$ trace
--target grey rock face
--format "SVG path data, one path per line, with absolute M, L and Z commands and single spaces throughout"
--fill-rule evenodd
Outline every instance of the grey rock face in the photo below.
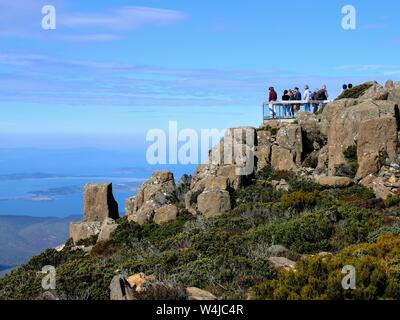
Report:
M 93 222 L 72 222 L 70 225 L 70 237 L 73 241 L 75 243 L 80 242 L 78 241 L 83 240 L 95 235 L 99 234 L 101 230 L 102 222 L 95 221 Z
M 134 291 L 130 286 L 125 276 L 121 275 L 118 275 L 114 276 L 111 282 L 109 287 L 110 291 L 110 300 L 116 301 L 127 300 L 135 300 L 134 297 Z
M 107 218 L 111 218 L 115 220 L 119 218 L 118 205 L 114 198 L 112 191 L 112 183 L 96 183 L 94 184 L 89 184 L 85 185 L 84 190 L 84 202 L 83 206 L 84 214 L 84 221 L 89 222 L 94 221 L 103 222 Z
M 157 209 L 168 203 L 168 197 L 172 196 L 176 188 L 173 173 L 169 171 L 159 171 L 154 173 L 152 177 L 146 182 L 145 182 L 137 193 L 135 197 L 127 199 L 125 211 L 130 221 L 133 221 L 139 224 L 143 224 L 152 220 Z

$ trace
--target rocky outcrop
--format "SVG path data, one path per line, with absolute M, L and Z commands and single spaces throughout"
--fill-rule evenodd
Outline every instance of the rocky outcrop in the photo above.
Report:
M 96 221 L 92 222 L 71 222 L 70 227 L 70 238 L 74 241 L 72 242 L 76 243 L 80 241 L 99 234 L 101 230 L 102 224 L 102 222 Z
M 365 101 L 358 104 L 350 103 L 346 98 L 345 101 L 338 102 L 326 105 L 327 111 L 322 113 L 322 119 L 321 123 L 327 124 L 327 130 L 328 162 L 329 175 L 334 175 L 336 167 L 346 162 L 344 153 L 346 149 L 357 144 L 362 123 L 369 120 L 386 117 L 392 117 L 396 123 L 396 109 L 395 104 L 387 101 Z M 361 153 L 360 157 L 364 156 Z M 332 111 L 333 108 L 337 109 Z
M 129 198 L 126 200 L 125 207 L 126 214 L 129 220 L 141 224 L 152 221 L 157 209 L 168 203 L 168 197 L 174 193 L 175 189 L 175 183 L 173 173 L 169 171 L 156 171 L 148 181 L 144 183 L 137 193 L 135 197 Z
M 390 83 L 386 83 L 388 84 L 383 87 L 376 82 L 372 82 L 372 86 L 363 93 L 359 98 L 360 101 L 365 100 L 387 100 L 389 95 L 390 89 Z
M 188 287 L 187 289 L 186 287 L 187 300 L 202 301 L 210 301 L 217 300 L 217 297 L 215 296 L 211 293 L 205 290 L 200 289 L 196 287 Z
M 254 176 L 256 163 L 255 146 L 257 139 L 263 139 L 268 140 L 267 136 L 258 136 L 255 128 L 245 127 L 228 129 L 220 143 L 212 149 L 208 162 L 199 166 L 196 170 L 191 183 L 190 189 L 185 196 L 185 206 L 187 210 L 193 214 L 202 214 L 206 216 L 213 216 L 217 214 L 225 212 L 231 209 L 231 202 L 230 195 L 232 191 L 236 190 L 247 183 Z
M 141 224 L 152 222 L 162 224 L 176 219 L 179 212 L 176 203 L 180 202 L 191 214 L 211 217 L 229 211 L 231 207 L 233 192 L 250 183 L 261 169 L 268 165 L 279 171 L 293 171 L 326 187 L 339 188 L 358 182 L 375 189 L 377 194 L 393 193 L 393 188 L 388 186 L 388 179 L 382 177 L 382 167 L 399 163 L 399 140 L 400 114 L 398 106 L 400 84 L 389 81 L 384 87 L 376 83 L 371 83 L 359 87 L 367 89 L 361 94 L 355 89 L 355 98 L 337 100 L 327 104 L 320 115 L 300 112 L 296 120 L 281 121 L 275 120 L 264 122 L 261 128 L 245 127 L 228 129 L 221 140 L 210 152 L 208 162 L 198 166 L 193 176 L 185 176 L 176 187 L 171 171 L 157 171 L 140 189 L 135 196 L 126 200 L 125 210 L 129 220 Z M 286 192 L 289 188 L 287 181 L 273 181 L 273 185 L 276 190 Z M 349 158 L 350 148 L 355 155 L 353 160 Z M 93 219 L 98 216 L 92 212 L 89 219 Z
M 355 182 L 351 179 L 347 177 L 327 176 L 317 176 L 315 179 L 317 183 L 323 186 L 336 188 L 340 188 L 347 187 L 354 183 Z
M 103 221 L 100 232 L 98 238 L 97 242 L 107 241 L 109 240 L 112 233 L 118 228 L 118 224 L 113 219 L 109 218 L 108 218 Z
M 163 224 L 167 223 L 171 221 L 176 220 L 178 213 L 178 209 L 176 205 L 170 204 L 166 204 L 168 205 L 164 205 L 157 209 L 155 211 L 154 219 L 153 219 L 155 223 L 160 225 Z
M 399 81 L 395 83 L 389 93 L 388 97 L 388 101 L 394 102 L 395 103 L 400 106 L 400 81 Z
M 119 274 L 114 276 L 111 282 L 109 287 L 110 293 L 110 300 L 116 301 L 129 300 L 135 300 L 134 294 L 134 290 L 131 287 L 129 283 L 124 275 Z
M 212 217 L 230 210 L 231 208 L 231 201 L 229 192 L 221 190 L 209 190 L 211 191 L 206 191 L 200 194 L 197 200 L 198 204 L 198 211 L 206 217 Z
M 137 292 L 142 292 L 144 289 L 145 284 L 147 284 L 155 281 L 157 279 L 153 276 L 147 276 L 143 273 L 139 273 L 128 277 L 127 281 L 132 289 L 133 289 Z
M 267 260 L 278 269 L 289 270 L 294 270 L 295 268 L 295 262 L 284 257 L 269 257 Z
M 278 130 L 275 143 L 272 146 L 271 164 L 276 170 L 281 171 L 295 171 L 301 166 L 303 151 L 303 140 L 302 129 L 300 125 L 296 124 L 289 124 L 284 126 L 283 126 Z
M 398 150 L 399 146 L 398 135 L 397 121 L 395 117 L 392 116 L 388 117 L 380 117 L 365 121 L 360 124 L 357 143 L 357 149 L 359 168 L 356 176 L 361 179 L 368 175 L 377 173 L 385 162 L 391 163 L 398 161 Z
M 84 199 L 83 204 L 84 218 L 84 222 L 72 222 L 70 225 L 70 237 L 73 241 L 75 243 L 93 236 L 100 234 L 103 228 L 105 229 L 102 236 L 107 237 L 108 230 L 114 227 L 109 226 L 109 222 L 119 218 L 118 205 L 114 198 L 112 191 L 112 183 L 97 183 L 95 184 L 88 184 L 84 186 Z
M 83 206 L 84 216 L 84 222 L 95 221 L 101 222 L 108 218 L 117 219 L 119 218 L 118 205 L 113 196 L 111 183 L 97 183 L 93 184 L 88 184 L 84 186 L 84 202 Z

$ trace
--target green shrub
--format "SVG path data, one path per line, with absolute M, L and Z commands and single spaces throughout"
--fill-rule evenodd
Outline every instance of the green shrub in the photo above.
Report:
M 400 203 L 400 192 L 398 192 L 394 194 L 390 194 L 385 201 L 385 205 L 388 207 L 398 206 Z
M 367 200 L 375 198 L 374 192 L 370 189 L 358 184 L 357 184 L 344 188 L 339 188 L 326 190 L 325 193 L 332 197 L 336 200 L 341 202 L 350 203 L 356 203 Z
M 321 211 L 320 212 L 306 213 L 290 220 L 279 223 L 272 223 L 258 226 L 255 228 L 248 231 L 248 236 L 251 243 L 265 242 L 282 245 L 295 252 L 302 253 L 309 253 L 321 251 L 326 251 L 330 249 L 330 239 L 334 231 L 334 227 L 331 221 L 328 213 Z
M 58 268 L 57 269 L 56 279 L 57 289 L 59 294 L 70 300 L 109 300 L 109 286 L 115 271 L 115 267 L 110 263 L 101 263 L 88 255 L 80 259 L 69 260 Z
M 92 235 L 92 236 L 86 239 L 79 240 L 76 244 L 78 246 L 83 246 L 87 247 L 95 245 L 97 241 L 98 237 L 98 235 Z
M 298 212 L 300 212 L 306 209 L 310 209 L 316 206 L 319 201 L 323 199 L 323 194 L 318 192 L 314 192 L 294 191 L 296 192 L 286 193 L 281 196 L 281 204 L 284 209 L 292 209 Z
M 303 162 L 303 165 L 304 167 L 315 168 L 318 166 L 318 157 L 312 154 L 311 154 L 307 156 Z
M 400 226 L 384 226 L 368 234 L 367 239 L 369 243 L 373 243 L 377 241 L 377 239 L 383 235 L 387 234 L 400 235 Z
M 175 300 L 175 301 L 186 300 L 187 294 L 185 288 L 180 285 L 176 283 L 170 282 L 158 282 L 154 283 L 151 283 L 147 285 L 144 285 L 142 292 L 137 293 L 135 298 L 138 300 L 166 300 L 170 301 Z
M 295 300 L 338 300 L 349 299 L 354 300 L 393 299 L 400 299 L 399 281 L 400 251 L 400 236 L 387 236 L 378 239 L 377 243 L 356 245 L 348 247 L 336 256 L 314 256 L 301 259 L 296 265 L 296 271 L 281 271 L 276 279 L 259 284 L 252 288 L 252 299 Z M 341 283 L 343 277 L 342 268 L 347 265 L 355 266 L 356 272 L 356 290 L 343 290 Z M 363 255 L 358 254 L 363 251 Z
M 349 163 L 341 164 L 335 166 L 335 176 L 348 177 L 352 179 L 355 178 L 358 168 L 358 164 L 353 162 Z
M 280 197 L 280 193 L 275 191 L 271 186 L 260 184 L 254 184 L 240 189 L 234 193 L 233 198 L 235 205 L 245 204 L 266 203 L 277 201 Z
M 333 249 L 338 250 L 342 249 L 347 246 L 355 243 L 359 243 L 367 241 L 367 238 L 370 233 L 378 229 L 382 226 L 383 222 L 382 220 L 373 210 L 363 209 L 353 205 L 340 205 L 335 208 L 338 221 L 337 225 L 335 227 L 335 233 L 331 240 L 331 245 Z
M 346 159 L 346 160 L 351 161 L 357 161 L 357 145 L 352 145 L 348 147 L 343 153 Z
M 352 145 L 347 148 L 343 153 L 344 156 L 347 161 L 347 163 L 340 164 L 336 166 L 335 167 L 335 175 L 338 176 L 342 176 L 346 177 L 353 178 L 355 177 L 358 169 L 357 146 L 356 145 Z
M 13 271 L 11 273 L 0 279 L 0 300 L 4 299 L 23 300 L 31 300 L 36 298 L 42 291 L 41 281 L 44 275 L 40 272 L 44 266 L 50 265 L 56 268 L 70 261 L 77 261 L 83 257 L 84 255 L 83 251 L 79 250 L 72 252 L 65 250 L 59 252 L 53 249 L 48 249 L 31 259 L 28 263 Z
M 356 99 L 363 95 L 365 92 L 366 91 L 373 86 L 373 83 L 369 82 L 370 83 L 366 83 L 356 86 L 353 87 L 353 88 L 345 90 L 336 100 L 338 100 L 348 98 L 352 98 Z

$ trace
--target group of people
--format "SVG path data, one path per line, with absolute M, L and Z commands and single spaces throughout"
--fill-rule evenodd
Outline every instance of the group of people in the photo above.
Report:
M 302 104 L 304 105 L 304 111 L 311 112 L 311 106 L 312 108 L 312 112 L 316 113 L 317 112 L 324 107 L 323 101 L 327 101 L 329 96 L 326 85 L 322 86 L 322 88 L 311 91 L 308 85 L 305 85 L 303 94 L 301 93 L 299 88 L 297 86 L 293 89 L 284 90 L 281 100 L 282 100 L 282 109 L 279 116 L 286 118 L 294 118 L 296 113 L 300 111 Z M 277 110 L 275 102 L 279 101 L 278 100 L 278 95 L 274 88 L 275 87 L 269 87 L 269 109 L 273 118 L 277 117 Z M 284 101 L 300 101 L 304 102 L 301 104 L 291 103 L 285 104 Z

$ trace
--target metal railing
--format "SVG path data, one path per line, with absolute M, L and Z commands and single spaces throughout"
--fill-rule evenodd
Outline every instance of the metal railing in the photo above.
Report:
M 318 100 L 312 100 L 308 101 L 302 100 L 292 100 L 288 101 L 263 102 L 263 120 L 278 119 L 295 119 L 296 111 L 317 112 L 321 108 L 322 108 L 328 103 L 332 100 L 326 100 L 322 101 Z

